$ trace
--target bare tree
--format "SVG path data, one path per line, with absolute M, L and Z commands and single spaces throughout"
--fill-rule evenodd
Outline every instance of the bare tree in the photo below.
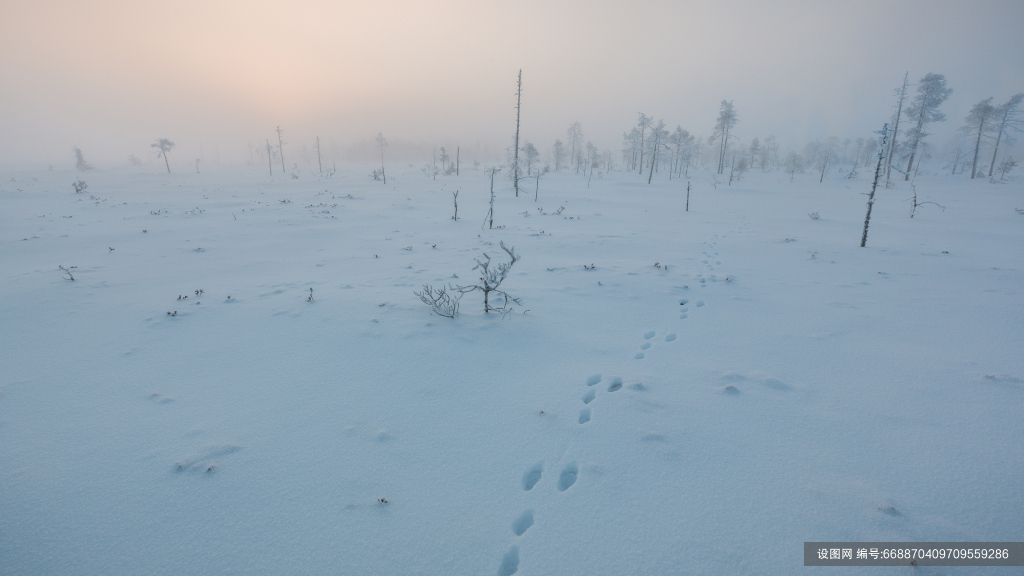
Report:
M 868 233 L 869 223 L 873 206 L 873 200 L 881 173 L 882 163 L 885 157 L 885 150 L 889 131 L 886 123 L 880 133 L 880 141 L 877 165 L 872 187 L 867 204 L 867 210 L 860 247 L 865 247 Z
M 516 96 L 517 98 L 516 112 L 517 110 L 514 150 L 513 175 L 516 197 L 518 197 L 519 163 L 518 155 L 519 153 L 520 126 L 521 96 L 521 68 L 518 75 Z
M 454 212 L 452 219 L 457 221 L 457 212 L 458 208 L 457 201 L 457 197 L 459 193 L 459 190 L 453 191 Z
M 276 130 L 279 140 L 279 144 L 278 149 L 280 157 L 282 169 L 282 173 L 286 172 L 285 163 L 283 153 L 283 144 L 286 142 L 283 142 L 283 132 L 279 125 Z
M 386 176 L 384 168 L 384 149 L 388 144 L 385 138 L 383 137 L 381 132 L 379 131 L 375 139 L 379 149 L 382 164 L 381 169 L 381 175 L 383 178 L 383 182 L 386 186 Z
M 269 139 L 267 139 L 266 144 L 268 162 L 269 172 L 272 177 L 272 151 L 271 147 L 269 143 Z
M 980 145 L 983 137 L 990 129 L 991 122 L 995 113 L 995 109 L 990 102 L 994 98 L 990 97 L 980 101 L 974 105 L 966 118 L 966 123 L 960 130 L 964 133 L 975 137 L 975 148 L 972 165 L 972 173 L 971 178 L 973 179 L 978 175 L 977 164 L 980 152 Z
M 494 177 L 497 172 L 500 171 L 500 168 L 491 168 L 490 189 L 490 200 L 488 216 L 487 220 L 489 229 L 493 228 L 493 209 L 495 196 L 494 193 Z
M 988 176 L 992 178 L 1000 143 L 1005 139 L 1006 143 L 1010 145 L 1014 143 L 1009 130 L 1020 132 L 1024 123 L 1020 109 L 1021 103 L 1024 99 L 1024 93 L 1020 93 L 1011 97 L 1009 101 L 996 108 L 995 115 L 996 116 L 992 131 L 997 134 Z
M 916 121 L 916 125 L 907 133 L 910 140 L 910 156 L 905 175 L 905 181 L 909 180 L 911 171 L 919 143 L 928 135 L 927 123 L 944 121 L 945 115 L 938 111 L 938 107 L 948 98 L 953 90 L 946 87 L 945 75 L 930 73 L 924 76 L 918 84 L 917 94 L 908 107 L 908 116 Z
M 316 151 L 318 162 L 318 166 L 321 177 L 323 176 L 321 147 L 319 136 L 316 136 Z
M 521 257 L 514 252 L 514 247 L 506 248 L 502 240 L 499 245 L 511 259 L 508 263 L 501 263 L 495 268 L 491 268 L 491 257 L 484 252 L 484 260 L 476 259 L 477 265 L 472 269 L 481 271 L 480 284 L 455 287 L 462 295 L 478 290 L 484 293 L 484 310 L 486 314 L 492 311 L 504 313 L 510 311 L 511 304 L 520 304 L 521 299 L 510 296 L 507 292 L 500 289 L 501 284 L 505 280 L 510 269 Z M 503 298 L 502 306 L 492 307 L 489 300 L 493 292 L 496 297 Z
M 158 157 L 162 156 L 165 160 L 165 165 L 167 169 L 168 173 L 170 173 L 169 164 L 167 157 L 167 153 L 176 145 L 168 139 L 164 138 L 160 138 L 153 144 L 150 146 L 159 149 Z

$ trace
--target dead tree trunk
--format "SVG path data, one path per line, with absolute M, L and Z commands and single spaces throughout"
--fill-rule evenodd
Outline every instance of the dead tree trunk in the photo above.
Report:
M 317 136 L 316 139 L 317 154 L 318 162 L 318 166 L 321 178 L 323 174 L 322 167 L 322 160 L 320 142 L 319 136 Z
M 985 116 L 982 114 L 978 130 L 978 135 L 972 165 L 972 174 L 971 179 L 976 178 L 977 165 L 980 149 L 980 142 L 985 129 Z
M 267 152 L 268 154 L 268 165 L 270 172 L 270 176 L 272 176 L 272 151 L 268 138 L 266 141 Z
M 514 156 L 513 171 L 514 185 L 517 198 L 518 194 L 519 165 L 518 160 L 519 146 L 520 124 L 521 85 L 521 68 L 519 72 L 517 84 L 517 105 L 516 107 L 517 113 Z
M 873 205 L 873 199 L 881 173 L 881 169 L 885 154 L 885 148 L 888 137 L 888 126 L 886 122 L 883 128 L 881 135 L 880 151 L 878 157 L 878 161 L 872 187 L 867 204 L 867 210 L 860 247 L 865 247 L 867 238 L 870 218 Z
M 283 132 L 279 125 L 276 130 L 279 137 L 279 151 L 283 173 L 286 172 L 285 163 L 283 155 Z

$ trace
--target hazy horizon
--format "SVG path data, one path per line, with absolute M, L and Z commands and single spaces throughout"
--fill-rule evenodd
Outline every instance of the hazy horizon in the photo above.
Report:
M 974 102 L 992 95 L 998 103 L 1024 90 L 1024 2 L 790 2 L 780 5 L 736 1 L 703 7 L 672 2 L 522 2 L 514 4 L 459 2 L 424 3 L 396 0 L 374 3 L 177 2 L 35 2 L 10 0 L 0 10 L 0 69 L 5 77 L 0 165 L 28 169 L 73 167 L 75 145 L 97 166 L 126 164 L 129 154 L 153 159 L 152 141 L 166 137 L 177 143 L 171 161 L 217 156 L 223 164 L 246 162 L 249 144 L 275 138 L 278 124 L 295 153 L 319 136 L 338 153 L 381 132 L 390 140 L 421 148 L 450 145 L 499 151 L 510 145 L 515 127 L 516 74 L 523 70 L 522 137 L 545 153 L 573 121 L 581 121 L 585 139 L 616 153 L 639 111 L 705 138 L 711 132 L 721 99 L 732 100 L 740 118 L 734 133 L 743 141 L 772 134 L 787 148 L 830 136 L 867 137 L 890 117 L 894 90 L 908 71 L 912 82 L 930 72 L 945 74 L 953 94 L 941 108 L 948 120 L 933 127 L 932 145 L 940 147 L 953 135 Z

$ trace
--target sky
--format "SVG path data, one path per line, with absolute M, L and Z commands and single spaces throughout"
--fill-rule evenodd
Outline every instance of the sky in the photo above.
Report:
M 26 169 L 73 166 L 75 146 L 97 167 L 124 165 L 130 153 L 155 164 L 154 140 L 167 137 L 178 144 L 170 159 L 195 158 L 240 164 L 250 158 L 248 145 L 276 138 L 275 127 L 283 128 L 287 147 L 312 146 L 317 135 L 338 159 L 380 133 L 396 144 L 461 146 L 469 156 L 510 146 L 515 132 L 516 77 L 522 69 L 522 138 L 545 152 L 573 121 L 581 122 L 585 138 L 614 151 L 641 112 L 704 137 L 711 133 L 721 100 L 731 100 L 740 118 L 734 132 L 741 141 L 772 134 L 790 148 L 824 137 L 868 137 L 888 119 L 905 72 L 914 81 L 931 72 L 944 74 L 953 94 L 941 109 L 949 116 L 930 138 L 937 147 L 953 135 L 974 102 L 992 95 L 998 103 L 1024 90 L 1024 2 L 1014 1 L 667 1 L 346 1 L 121 1 L 3 0 L 0 11 L 0 165 Z

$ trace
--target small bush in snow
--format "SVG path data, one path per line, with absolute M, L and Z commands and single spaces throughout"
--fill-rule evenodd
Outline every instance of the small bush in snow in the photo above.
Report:
M 75 191 L 75 193 L 83 193 L 88 187 L 87 183 L 82 180 L 78 180 L 72 184 Z
M 435 289 L 430 284 L 424 284 L 422 292 L 414 292 L 424 303 L 431 307 L 432 312 L 444 317 L 455 318 L 459 311 L 459 302 L 461 295 L 454 297 L 447 290 L 457 291 L 453 287 Z
M 811 220 L 818 220 L 820 217 L 818 212 L 813 212 L 808 214 Z
M 478 290 L 484 293 L 484 303 L 485 313 L 492 311 L 500 312 L 504 314 L 511 311 L 511 304 L 521 304 L 521 299 L 510 296 L 507 292 L 499 289 L 500 285 L 505 280 L 510 269 L 521 257 L 514 252 L 514 247 L 510 248 L 505 247 L 504 243 L 500 242 L 500 246 L 510 258 L 510 262 L 500 264 L 495 268 L 491 268 L 491 258 L 487 253 L 483 254 L 485 260 L 476 259 L 477 265 L 472 270 L 479 269 L 483 275 L 480 279 L 481 284 L 457 287 L 454 289 L 463 294 Z M 503 298 L 503 304 L 498 307 L 491 306 L 490 299 L 492 293 Z

